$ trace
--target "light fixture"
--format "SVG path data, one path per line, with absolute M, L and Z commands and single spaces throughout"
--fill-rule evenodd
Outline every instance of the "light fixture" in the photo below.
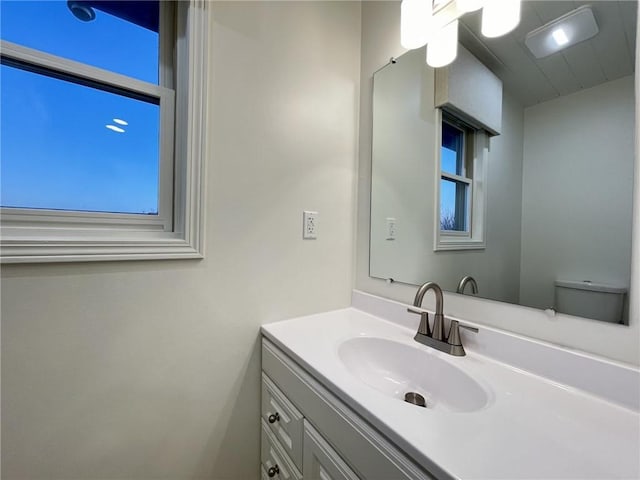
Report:
M 454 20 L 435 33 L 432 39 L 428 43 L 426 51 L 426 61 L 428 65 L 434 68 L 444 67 L 454 61 L 457 55 L 458 35 L 458 20 Z
M 510 32 L 519 24 L 520 20 L 521 4 L 520 0 L 486 0 L 482 14 L 482 20 L 481 31 L 484 36 L 491 38 L 498 37 Z
M 457 6 L 460 11 L 465 12 L 470 12 L 475 11 L 483 7 L 485 3 L 485 0 L 457 0 Z
M 554 40 L 558 46 L 562 46 L 566 45 L 569 41 L 566 34 L 562 28 L 556 28 L 551 34 Z
M 114 118 L 113 121 L 113 122 L 118 124 L 120 125 L 127 126 L 128 124 L 128 122 L 124 120 L 118 118 Z
M 117 126 L 108 124 L 109 125 L 105 125 L 106 128 L 119 133 L 124 133 L 125 131 L 125 130 Z
M 407 49 L 415 49 L 423 46 L 429 41 L 432 12 L 430 0 L 402 0 L 401 7 L 401 45 Z
M 86 22 L 93 21 L 96 16 L 94 9 L 85 1 L 77 0 L 67 0 L 67 6 L 74 16 L 81 21 Z
M 426 53 L 426 60 L 429 66 L 436 68 L 443 67 L 454 61 L 457 55 L 458 31 L 458 19 L 467 12 L 471 12 L 482 8 L 482 33 L 488 37 L 496 37 L 506 34 L 515 28 L 520 21 L 521 0 L 401 0 L 401 45 L 408 50 L 419 48 L 427 44 Z
M 525 44 L 536 58 L 543 58 L 564 49 L 595 36 L 600 31 L 590 6 L 582 6 L 534 30 L 525 36 Z

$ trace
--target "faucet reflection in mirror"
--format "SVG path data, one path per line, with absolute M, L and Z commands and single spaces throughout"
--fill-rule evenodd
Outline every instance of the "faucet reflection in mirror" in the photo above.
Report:
M 476 282 L 474 278 L 468 275 L 465 275 L 460 281 L 456 290 L 456 293 L 463 294 L 464 294 L 465 289 L 467 284 L 471 284 L 471 290 L 473 294 L 477 294 L 478 292 L 478 287 Z
M 520 0 L 402 0 L 401 9 L 401 45 L 405 48 L 410 50 L 426 46 L 426 60 L 428 65 L 434 68 L 444 67 L 454 61 L 457 55 L 458 35 L 458 19 L 466 13 L 482 9 L 482 33 L 485 37 L 492 38 L 499 37 L 512 31 L 520 22 Z

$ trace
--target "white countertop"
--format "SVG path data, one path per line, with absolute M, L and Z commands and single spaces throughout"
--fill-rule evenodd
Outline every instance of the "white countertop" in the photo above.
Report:
M 419 344 L 413 340 L 414 331 L 353 308 L 349 308 L 265 325 L 261 328 L 264 334 L 326 387 L 348 404 L 380 431 L 428 470 L 435 464 L 453 477 L 464 479 L 552 479 L 588 479 L 640 478 L 640 417 L 639 413 L 567 386 L 553 382 L 469 351 L 465 357 L 452 357 Z M 425 350 L 459 368 L 491 391 L 489 404 L 483 409 L 472 412 L 449 412 L 418 408 L 383 394 L 354 377 L 344 366 L 338 356 L 338 347 L 346 339 L 363 336 L 384 338 Z

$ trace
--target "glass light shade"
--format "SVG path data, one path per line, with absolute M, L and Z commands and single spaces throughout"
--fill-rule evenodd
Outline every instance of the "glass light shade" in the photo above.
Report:
M 521 4 L 520 0 L 486 0 L 482 15 L 482 23 L 481 30 L 483 35 L 490 38 L 502 36 L 515 28 L 520 23 Z
M 457 8 L 463 12 L 470 12 L 478 10 L 484 6 L 485 0 L 457 0 Z
M 428 65 L 434 68 L 444 67 L 454 61 L 457 55 L 458 37 L 458 20 L 455 20 L 444 27 L 434 34 L 433 38 L 429 42 L 427 46 L 426 59 Z
M 402 0 L 401 7 L 401 45 L 407 49 L 414 49 L 422 47 L 427 43 L 430 34 L 432 13 L 431 4 L 431 0 Z

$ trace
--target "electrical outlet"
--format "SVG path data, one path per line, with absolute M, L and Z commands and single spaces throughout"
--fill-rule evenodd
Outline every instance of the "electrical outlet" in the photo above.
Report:
M 387 217 L 386 220 L 386 231 L 387 235 L 386 236 L 386 240 L 395 240 L 397 231 L 396 228 L 396 219 L 392 217 Z
M 318 212 L 314 211 L 303 211 L 303 239 L 317 239 L 318 226 L 317 222 Z

